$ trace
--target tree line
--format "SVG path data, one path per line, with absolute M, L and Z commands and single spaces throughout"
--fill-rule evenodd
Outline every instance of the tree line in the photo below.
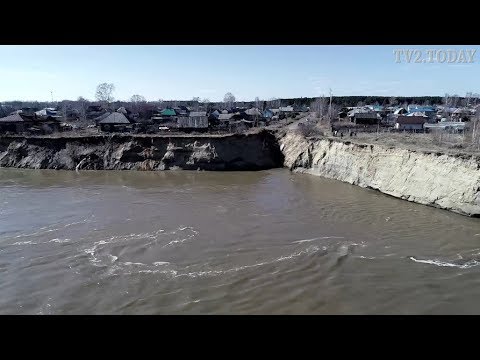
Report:
M 77 100 L 65 100 L 58 102 L 18 101 L 3 102 L 0 111 L 6 112 L 6 109 L 19 109 L 23 107 L 43 108 L 48 107 L 57 107 L 65 113 L 69 110 L 75 110 L 83 117 L 87 107 L 93 104 L 103 105 L 108 108 L 117 108 L 123 106 L 127 107 L 134 112 L 145 113 L 150 113 L 159 107 L 174 107 L 182 105 L 191 107 L 195 112 L 200 109 L 207 110 L 215 108 L 232 108 L 236 106 L 256 107 L 262 110 L 266 108 L 277 108 L 283 106 L 307 106 L 314 107 L 313 111 L 320 113 L 336 111 L 341 108 L 348 107 L 368 105 L 395 106 L 404 106 L 408 104 L 433 105 L 443 104 L 449 106 L 456 106 L 475 105 L 480 102 L 480 95 L 470 92 L 464 97 L 446 94 L 442 96 L 398 97 L 374 96 L 330 96 L 291 98 L 271 98 L 265 101 L 256 96 L 255 101 L 241 102 L 237 101 L 235 96 L 230 92 L 226 93 L 222 102 L 212 102 L 206 98 L 194 97 L 190 100 L 165 100 L 147 101 L 144 96 L 137 94 L 132 95 L 127 101 L 116 100 L 114 96 L 115 88 L 114 83 L 102 83 L 97 86 L 95 94 L 95 102 L 80 96 Z

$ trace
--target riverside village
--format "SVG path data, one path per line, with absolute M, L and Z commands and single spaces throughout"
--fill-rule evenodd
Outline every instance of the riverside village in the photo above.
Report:
M 285 125 L 301 119 L 300 124 L 311 132 L 342 136 L 356 136 L 360 133 L 428 133 L 441 131 L 447 133 L 467 133 L 475 130 L 475 121 L 480 113 L 480 95 L 468 93 L 463 97 L 456 95 L 441 97 L 407 98 L 367 97 L 356 96 L 346 97 L 325 96 L 314 98 L 256 100 L 249 102 L 237 102 L 233 94 L 227 92 L 223 102 L 211 102 L 207 99 L 194 98 L 189 101 L 165 101 L 147 102 L 141 95 L 133 95 L 129 101 L 114 101 L 112 96 L 113 84 L 100 84 L 97 90 L 97 101 L 89 101 L 81 97 L 75 101 L 67 100 L 47 103 L 14 101 L 0 103 L 0 132 L 4 135 L 53 135 L 65 132 L 88 135 L 106 133 L 152 134 L 193 133 L 241 133 L 253 128 Z

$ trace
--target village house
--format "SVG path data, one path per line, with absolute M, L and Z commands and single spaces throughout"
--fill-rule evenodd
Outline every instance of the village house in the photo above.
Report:
M 422 116 L 400 116 L 396 119 L 395 128 L 397 130 L 404 131 L 415 131 L 413 132 L 421 131 L 424 129 L 424 125 L 426 122 L 426 118 Z
M 213 118 L 218 119 L 219 115 L 220 115 L 220 111 L 218 110 L 213 110 L 211 113 L 210 111 L 209 118 Z
M 265 109 L 263 112 L 263 117 L 267 119 L 271 119 L 274 115 L 273 111 L 270 109 Z
M 209 125 L 208 117 L 206 112 L 190 112 L 189 117 L 179 117 L 177 121 L 177 128 L 185 130 L 191 130 L 204 131 L 208 129 Z
M 223 113 L 219 115 L 218 119 L 219 127 L 221 128 L 225 128 L 229 127 L 230 123 L 231 121 L 232 123 L 235 114 L 225 114 L 222 112 Z
M 470 109 L 464 108 L 458 108 L 454 110 L 451 116 L 453 121 L 469 121 L 471 118 L 473 114 L 473 113 Z
M 25 129 L 26 122 L 25 121 L 18 113 L 14 113 L 5 117 L 0 118 L 0 133 L 4 133 L 8 132 L 17 133 L 17 134 L 23 132 Z
M 408 113 L 408 110 L 402 107 L 395 109 L 393 113 L 395 115 L 403 115 Z
M 160 116 L 161 116 L 165 118 L 168 117 L 173 117 L 177 115 L 174 109 L 172 108 L 166 108 L 162 110 L 161 109 Z
M 34 113 L 36 119 L 48 120 L 53 119 L 59 119 L 63 116 L 59 115 L 59 112 L 54 108 L 45 108 Z
M 380 119 L 376 112 L 357 112 L 352 114 L 354 115 L 352 116 L 351 117 L 351 121 L 358 125 L 375 125 L 379 123 Z
M 35 119 L 36 115 L 35 112 L 39 110 L 38 108 L 28 107 L 23 107 L 22 109 L 18 111 L 24 119 L 31 119 L 31 120 Z
M 281 112 L 287 114 L 294 112 L 294 110 L 293 106 L 288 106 L 284 107 L 280 107 L 279 110 Z
M 130 124 L 130 122 L 124 114 L 117 112 L 113 112 L 108 115 L 102 120 L 98 122 L 99 125 L 102 131 L 110 132 L 125 131 Z
M 253 108 L 246 110 L 243 115 L 243 117 L 244 119 L 249 121 L 258 122 L 262 117 L 262 112 L 257 108 Z
M 204 131 L 208 130 L 208 118 L 205 114 L 205 116 L 191 116 L 185 117 L 183 116 L 178 118 L 177 122 L 177 126 L 179 130 L 180 129 L 187 131 L 193 130 L 198 131 Z

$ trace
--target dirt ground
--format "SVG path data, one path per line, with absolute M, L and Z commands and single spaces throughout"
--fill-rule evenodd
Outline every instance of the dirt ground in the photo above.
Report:
M 355 136 L 350 136 L 347 132 L 341 140 L 369 144 L 380 144 L 389 147 L 396 147 L 405 148 L 411 150 L 428 152 L 432 151 L 453 154 L 473 154 L 480 155 L 480 144 L 476 144 L 472 142 L 471 133 L 467 132 L 465 134 L 447 133 L 443 132 L 435 133 L 397 133 L 387 132 L 371 133 L 357 132 Z M 322 127 L 321 130 L 325 133 L 325 137 L 340 140 L 339 136 L 335 137 L 327 129 Z

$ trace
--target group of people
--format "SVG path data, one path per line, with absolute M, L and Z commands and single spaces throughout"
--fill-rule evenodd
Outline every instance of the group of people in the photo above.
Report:
M 357 132 L 355 131 L 356 132 L 352 131 L 349 131 L 349 136 L 352 137 L 357 136 Z M 338 134 L 339 133 L 338 130 L 336 130 L 332 129 L 333 136 L 335 136 L 335 138 Z M 343 132 L 340 132 L 340 136 L 342 139 L 344 135 Z

